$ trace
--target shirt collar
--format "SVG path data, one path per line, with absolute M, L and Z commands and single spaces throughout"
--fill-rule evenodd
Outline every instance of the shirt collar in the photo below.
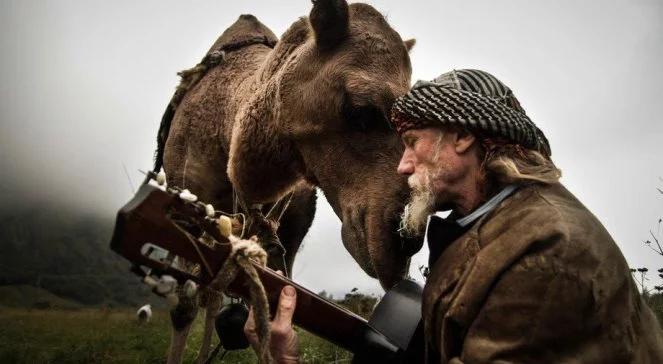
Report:
M 456 220 L 457 224 L 462 227 L 466 227 L 484 215 L 495 209 L 502 201 L 508 197 L 520 186 L 516 184 L 506 185 L 505 188 L 472 212 L 466 216 Z M 433 214 L 444 219 L 449 215 L 448 211 L 438 211 Z

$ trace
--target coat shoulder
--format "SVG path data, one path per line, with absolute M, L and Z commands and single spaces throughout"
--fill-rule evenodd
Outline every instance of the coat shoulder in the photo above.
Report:
M 510 198 L 504 201 L 488 218 L 484 220 L 479 228 L 479 236 L 482 247 L 494 244 L 518 245 L 518 242 L 537 245 L 542 248 L 556 246 L 565 250 L 571 246 L 571 250 L 594 255 L 621 255 L 617 246 L 608 232 L 600 222 L 580 201 L 561 184 L 545 185 L 536 184 L 524 187 Z
M 568 241 L 570 237 L 570 232 L 566 223 L 567 219 L 567 212 L 551 199 L 548 195 L 555 192 L 549 190 L 549 186 L 529 185 L 522 188 L 509 198 L 503 201 L 494 211 L 479 222 L 478 231 L 479 244 L 482 249 L 492 245 L 499 244 L 507 246 L 518 245 L 551 239 L 553 236 L 555 241 Z

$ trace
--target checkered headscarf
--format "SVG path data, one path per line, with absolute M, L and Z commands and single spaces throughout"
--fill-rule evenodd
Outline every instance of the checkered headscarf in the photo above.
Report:
M 543 133 L 528 117 L 511 90 L 496 78 L 485 71 L 465 69 L 466 70 L 456 70 L 443 74 L 432 81 L 418 81 L 407 94 L 397 99 L 392 108 L 392 122 L 399 134 L 410 129 L 428 127 L 443 124 L 461 126 L 483 135 L 500 137 L 527 148 L 536 150 L 549 157 L 551 153 L 549 143 Z

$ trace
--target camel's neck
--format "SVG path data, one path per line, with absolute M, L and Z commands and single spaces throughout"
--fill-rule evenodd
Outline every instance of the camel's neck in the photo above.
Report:
M 308 36 L 306 19 L 300 19 L 288 29 L 274 49 L 268 52 L 255 73 L 255 77 L 250 77 L 250 84 L 239 100 L 237 112 L 232 120 L 232 135 L 227 135 L 230 145 L 228 167 L 228 175 L 237 192 L 248 202 L 257 203 L 271 202 L 286 194 L 301 178 L 301 173 L 305 168 L 298 151 L 292 142 L 281 135 L 277 125 L 281 110 L 281 103 L 279 99 L 279 84 L 291 55 L 299 49 Z M 270 181 L 268 186 L 260 181 Z
M 257 124 L 252 126 L 252 130 L 261 129 L 266 133 L 271 134 L 267 121 L 273 118 L 275 112 L 274 107 L 277 103 L 275 99 L 277 97 L 276 90 L 280 71 L 284 66 L 290 55 L 298 49 L 306 40 L 308 36 L 308 23 L 304 17 L 297 21 L 286 31 L 273 49 L 265 52 L 256 52 L 249 50 L 241 50 L 237 52 L 242 60 L 229 67 L 232 71 L 231 81 L 225 84 L 235 91 L 229 94 L 228 111 L 230 115 L 243 114 L 243 106 L 251 110 L 252 118 L 239 117 L 246 123 Z M 216 43 L 214 47 L 218 47 L 221 41 L 237 40 L 241 37 L 255 36 L 255 30 L 237 35 L 237 31 L 229 32 L 237 25 L 233 25 Z M 224 138 L 228 146 L 232 137 L 232 130 L 236 127 L 237 117 L 227 117 Z
M 308 36 L 308 26 L 306 18 L 300 18 L 299 20 L 292 24 L 290 28 L 283 34 L 273 51 L 268 54 L 257 76 L 256 81 L 262 83 L 267 82 L 278 74 L 279 71 L 292 53 L 305 42 Z
M 268 137 L 274 133 L 271 123 L 278 114 L 278 85 L 281 74 L 290 56 L 299 49 L 309 36 L 308 23 L 306 18 L 300 18 L 285 32 L 272 50 L 259 54 L 243 54 L 239 56 L 251 58 L 251 62 L 244 60 L 239 67 L 231 67 L 235 70 L 233 77 L 236 91 L 230 102 L 232 110 L 231 115 L 238 113 L 243 127 L 247 127 Z M 226 130 L 226 142 L 230 145 L 231 133 L 236 126 L 238 118 L 229 118 L 227 122 L 232 123 Z M 247 67 L 247 63 L 252 63 L 251 67 Z

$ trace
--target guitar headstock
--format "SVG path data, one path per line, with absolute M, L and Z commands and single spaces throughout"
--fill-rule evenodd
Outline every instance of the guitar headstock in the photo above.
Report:
M 231 250 L 231 245 L 227 238 L 230 227 L 227 219 L 225 224 L 218 224 L 222 213 L 217 212 L 209 205 L 201 202 L 188 191 L 166 186 L 164 182 L 158 181 L 156 174 L 148 175 L 149 182 L 141 186 L 133 198 L 119 210 L 110 248 L 133 263 L 135 273 L 141 275 L 170 275 L 181 283 L 190 280 L 200 284 L 208 284 L 220 269 Z

